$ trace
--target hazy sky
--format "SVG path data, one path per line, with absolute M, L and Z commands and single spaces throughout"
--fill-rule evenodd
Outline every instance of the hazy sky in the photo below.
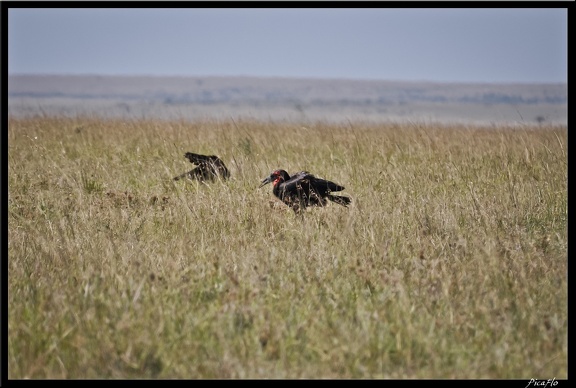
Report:
M 193 8 L 173 9 L 164 8 L 142 9 L 131 8 L 69 9 L 12 9 L 8 9 L 8 74 L 36 73 L 56 74 L 189 75 L 193 76 L 230 75 L 337 78 L 428 81 L 501 82 L 567 82 L 567 10 L 562 8 L 504 9 L 495 8 L 469 9 L 432 8 L 428 9 L 344 8 L 294 9 L 197 9 Z

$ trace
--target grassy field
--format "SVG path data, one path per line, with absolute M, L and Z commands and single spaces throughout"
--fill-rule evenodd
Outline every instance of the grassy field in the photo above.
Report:
M 200 122 L 125 121 L 47 117 L 9 120 L 8 135 L 8 378 L 116 378 L 203 379 L 222 378 L 442 378 L 567 379 L 567 127 L 475 127 L 422 124 L 374 125 L 358 122 L 342 124 L 215 120 Z M 353 202 L 348 209 L 335 204 L 308 210 L 301 219 L 272 196 L 271 185 L 258 189 L 259 181 L 277 167 L 291 172 L 306 170 L 344 185 Z M 232 180 L 208 184 L 170 179 L 192 168 L 182 155 L 187 151 L 220 155 L 230 168 Z

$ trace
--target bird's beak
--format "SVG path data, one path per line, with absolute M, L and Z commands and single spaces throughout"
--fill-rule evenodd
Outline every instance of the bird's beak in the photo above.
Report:
M 261 181 L 261 183 L 259 187 L 260 188 L 267 184 L 271 182 L 271 177 L 269 176 L 265 178 Z

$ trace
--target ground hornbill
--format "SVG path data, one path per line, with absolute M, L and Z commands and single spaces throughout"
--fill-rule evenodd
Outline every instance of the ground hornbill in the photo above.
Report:
M 273 194 L 297 213 L 309 206 L 325 206 L 327 203 L 327 199 L 343 206 L 347 206 L 352 202 L 350 198 L 344 196 L 332 195 L 331 192 L 335 192 L 343 190 L 343 186 L 327 180 L 319 178 L 305 171 L 298 172 L 291 177 L 286 171 L 281 169 L 274 171 L 267 177 L 262 180 L 259 188 L 271 182 L 273 183 Z
M 193 164 L 197 165 L 197 167 L 187 172 L 173 178 L 176 181 L 186 177 L 200 181 L 207 181 L 216 179 L 218 177 L 225 179 L 229 178 L 230 174 L 223 161 L 218 157 L 214 155 L 203 155 L 187 152 L 184 156 Z

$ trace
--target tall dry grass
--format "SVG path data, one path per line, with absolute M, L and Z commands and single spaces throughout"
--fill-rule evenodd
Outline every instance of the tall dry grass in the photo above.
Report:
M 567 129 L 563 127 L 472 127 L 425 124 L 305 124 L 223 120 L 199 122 L 125 121 L 41 117 L 9 120 L 8 134 L 8 378 L 179 378 L 499 378 L 530 379 L 567 378 Z M 305 170 L 342 184 L 354 202 L 348 209 L 335 204 L 310 210 L 300 219 L 273 197 L 270 185 L 258 190 L 259 181 L 274 169 Z M 231 170 L 232 180 L 210 184 L 170 180 L 192 167 L 182 156 L 187 151 L 220 155 Z

